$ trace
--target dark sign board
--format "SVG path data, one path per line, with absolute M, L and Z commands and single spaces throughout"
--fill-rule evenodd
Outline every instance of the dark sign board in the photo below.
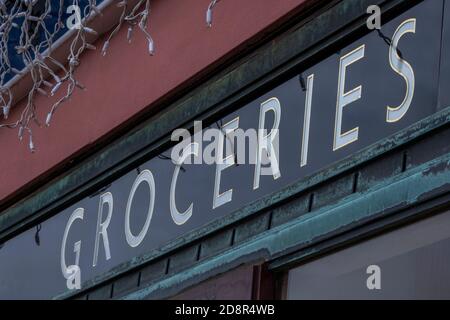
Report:
M 206 128 L 185 146 L 185 151 L 197 151 L 197 160 L 206 154 L 226 156 L 211 152 L 211 146 L 221 149 L 236 142 L 232 134 L 238 127 L 246 132 L 257 132 L 256 144 L 248 141 L 246 149 L 249 160 L 254 155 L 254 160 L 234 165 L 235 156 L 228 157 L 223 163 L 201 164 L 173 163 L 171 149 L 132 170 L 96 194 L 81 200 L 37 226 L 4 243 L 0 251 L 0 298 L 49 298 L 75 288 L 79 279 L 81 284 L 107 273 L 120 265 L 166 245 L 172 241 L 232 213 L 243 206 L 307 177 L 438 111 L 438 97 L 441 45 L 450 43 L 448 31 L 442 40 L 443 1 L 429 0 L 417 5 L 384 25 L 381 32 L 393 41 L 390 46 L 376 30 L 371 32 L 294 77 L 240 108 L 217 123 L 221 134 L 215 138 L 205 137 Z

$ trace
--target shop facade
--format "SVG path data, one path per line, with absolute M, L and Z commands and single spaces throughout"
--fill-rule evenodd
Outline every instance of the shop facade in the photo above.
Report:
M 238 51 L 232 51 L 206 74 L 164 98 L 140 117 L 133 117 L 112 131 L 56 171 L 54 175 L 34 182 L 32 191 L 7 197 L 0 218 L 0 298 L 77 299 L 309 299 L 450 298 L 449 254 L 450 160 L 450 62 L 450 5 L 447 0 L 404 1 L 400 0 L 345 0 L 341 1 L 300 1 Z M 368 28 L 368 7 L 376 4 L 382 11 L 380 30 Z M 245 153 L 239 160 L 236 149 L 243 144 Z M 124 69 L 122 84 L 132 86 Z M 245 138 L 239 142 L 234 134 L 241 129 Z M 175 164 L 173 154 L 181 155 Z M 179 128 L 176 141 L 172 134 Z M 208 155 L 216 161 L 207 163 Z

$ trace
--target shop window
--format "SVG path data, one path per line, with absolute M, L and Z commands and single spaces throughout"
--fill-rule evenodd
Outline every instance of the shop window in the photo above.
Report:
M 287 289 L 286 295 L 287 299 L 450 299 L 450 212 L 446 212 L 387 233 L 302 265 L 288 272 Z

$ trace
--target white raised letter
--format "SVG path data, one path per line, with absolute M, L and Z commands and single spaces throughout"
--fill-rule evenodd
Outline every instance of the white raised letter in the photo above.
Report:
M 397 107 L 387 106 L 387 122 L 395 122 L 400 120 L 406 113 L 411 105 L 414 94 L 415 86 L 415 77 L 413 69 L 409 63 L 399 57 L 397 49 L 400 38 L 407 33 L 415 33 L 416 29 L 416 19 L 408 19 L 401 24 L 394 33 L 389 52 L 389 59 L 391 68 L 405 79 L 406 85 L 406 93 L 403 102 Z
M 357 140 L 358 140 L 359 127 L 354 128 L 342 134 L 342 128 L 343 108 L 349 104 L 361 98 L 362 92 L 362 87 L 361 85 L 347 92 L 345 90 L 346 68 L 353 63 L 363 58 L 365 53 L 365 45 L 363 45 L 340 58 L 339 76 L 335 122 L 335 127 L 333 149 L 335 151 Z
M 102 237 L 105 251 L 106 260 L 109 260 L 111 258 L 109 242 L 108 234 L 107 229 L 110 223 L 112 215 L 113 209 L 113 195 L 109 192 L 108 192 L 101 195 L 100 198 L 98 211 L 97 228 L 95 244 L 94 251 L 93 263 L 93 267 L 97 266 L 99 248 L 100 236 Z M 109 205 L 108 206 L 108 212 L 105 220 L 102 223 L 101 221 L 103 214 L 103 209 L 105 204 Z
M 61 260 L 60 260 L 62 272 L 64 276 L 67 280 L 67 285 L 68 289 L 80 289 L 81 276 L 81 272 L 79 266 L 79 262 L 81 246 L 81 241 L 77 241 L 74 245 L 75 261 L 74 265 L 67 266 L 65 260 L 65 251 L 68 234 L 72 225 L 74 221 L 78 219 L 83 220 L 84 214 L 84 208 L 77 208 L 70 216 L 68 221 L 64 232 L 61 250 Z
M 214 189 L 213 208 L 214 209 L 232 200 L 232 194 L 234 190 L 230 189 L 220 194 L 220 190 L 221 172 L 227 168 L 235 164 L 235 156 L 234 152 L 224 158 L 223 155 L 225 143 L 225 139 L 229 134 L 233 132 L 238 128 L 239 124 L 239 118 L 236 118 L 222 126 L 219 134 L 218 139 L 216 153 L 216 168 Z
M 314 79 L 314 74 L 311 74 L 307 79 L 306 97 L 305 104 L 304 121 L 302 141 L 301 160 L 301 167 L 305 166 L 307 165 L 309 140 L 310 126 L 311 113 L 312 99 Z
M 134 182 L 131 190 L 129 196 L 127 203 L 125 217 L 125 232 L 127 243 L 132 247 L 136 247 L 140 245 L 144 238 L 148 230 L 152 218 L 155 200 L 155 183 L 153 175 L 150 170 L 143 170 L 138 176 Z M 130 212 L 133 198 L 138 187 L 142 182 L 146 182 L 149 186 L 149 193 L 150 201 L 146 220 L 142 229 L 138 235 L 134 236 L 131 231 L 130 224 Z

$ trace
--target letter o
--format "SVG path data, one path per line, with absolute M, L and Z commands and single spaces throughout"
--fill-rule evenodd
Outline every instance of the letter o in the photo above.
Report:
M 125 232 L 127 243 L 132 247 L 136 247 L 140 245 L 144 238 L 149 228 L 153 213 L 155 198 L 155 183 L 153 175 L 150 170 L 143 170 L 138 176 L 134 182 L 129 195 L 126 208 L 125 221 Z M 136 236 L 132 234 L 130 226 L 130 212 L 133 199 L 136 191 L 139 186 L 142 182 L 146 182 L 149 186 L 150 190 L 150 202 L 146 220 L 144 225 L 140 233 Z

